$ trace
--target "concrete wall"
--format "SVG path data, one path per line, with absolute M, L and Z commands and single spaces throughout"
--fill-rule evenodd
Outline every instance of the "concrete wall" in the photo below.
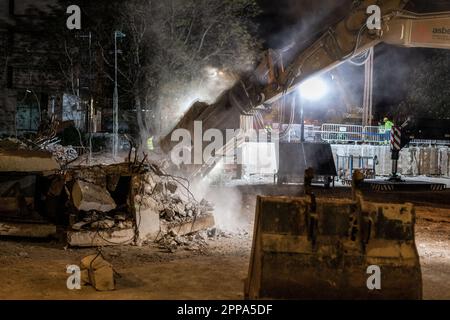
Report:
M 450 147 L 411 147 L 402 149 L 400 154 L 399 165 L 399 173 L 403 175 L 410 176 L 424 175 L 450 177 Z M 390 174 L 392 165 L 390 147 L 386 146 L 356 145 L 332 145 L 333 154 L 336 161 L 336 155 L 345 156 L 353 155 L 355 157 L 364 156 L 371 157 L 378 156 L 378 163 L 376 169 L 377 174 L 386 176 Z

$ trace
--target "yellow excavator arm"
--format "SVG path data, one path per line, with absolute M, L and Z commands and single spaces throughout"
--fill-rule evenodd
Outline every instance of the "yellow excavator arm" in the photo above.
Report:
M 349 15 L 323 33 L 318 39 L 305 49 L 298 52 L 292 52 L 299 49 L 293 47 L 285 50 L 268 50 L 265 54 L 263 60 L 253 72 L 243 77 L 231 88 L 222 94 L 214 104 L 195 103 L 185 114 L 174 130 L 181 128 L 189 130 L 193 137 L 194 127 L 194 121 L 202 121 L 202 130 L 215 129 L 223 130 L 239 128 L 241 115 L 252 115 L 258 107 L 274 103 L 284 95 L 294 90 L 309 77 L 331 70 L 347 60 L 362 54 L 367 50 L 383 42 L 389 44 L 406 47 L 426 47 L 450 49 L 450 12 L 445 12 L 422 14 L 407 12 L 404 8 L 409 1 L 401 0 L 365 0 L 351 10 Z M 366 8 L 375 4 L 381 8 L 381 29 L 369 30 L 367 23 L 369 16 Z M 164 152 L 169 152 L 178 143 L 171 140 L 172 131 L 159 142 Z
M 347 60 L 360 54 L 382 42 L 393 45 L 407 47 L 421 47 L 450 49 L 450 12 L 446 12 L 426 14 L 417 14 L 402 10 L 402 1 L 385 1 L 386 6 L 382 8 L 382 12 L 388 12 L 382 18 L 382 28 L 378 30 L 368 30 L 366 25 L 367 17 L 356 12 L 325 33 L 314 44 L 298 55 L 290 65 L 280 75 L 278 79 L 269 79 L 269 83 L 276 83 L 280 86 L 268 86 L 263 89 L 264 103 L 270 103 L 276 101 L 283 94 L 292 91 L 303 81 L 312 75 L 329 71 Z M 360 9 L 366 8 L 372 1 L 366 1 Z M 359 29 L 348 27 L 352 25 L 359 26 Z M 277 72 L 271 71 L 266 74 L 274 74 Z M 277 65 L 275 62 L 269 65 Z

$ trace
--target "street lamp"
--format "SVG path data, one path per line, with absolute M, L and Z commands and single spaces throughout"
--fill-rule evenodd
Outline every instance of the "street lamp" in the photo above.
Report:
M 328 87 L 324 79 L 319 76 L 315 76 L 308 79 L 302 83 L 299 87 L 299 99 L 301 119 L 301 142 L 305 142 L 305 136 L 304 109 L 304 105 L 303 100 L 313 101 L 317 101 L 324 97 L 328 92 Z
M 113 96 L 113 158 L 116 159 L 118 152 L 118 129 L 119 125 L 118 122 L 118 59 L 117 40 L 125 37 L 126 35 L 120 31 L 114 31 L 115 59 L 115 84 Z

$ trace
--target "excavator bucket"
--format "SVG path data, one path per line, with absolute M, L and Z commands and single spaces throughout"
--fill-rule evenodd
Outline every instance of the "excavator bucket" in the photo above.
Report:
M 253 242 L 249 272 L 245 287 L 245 296 L 249 299 L 422 299 L 422 285 L 420 265 L 414 237 L 415 212 L 412 204 L 397 205 L 366 202 L 361 203 L 350 200 L 323 200 L 307 196 L 299 198 L 277 197 L 258 197 Z

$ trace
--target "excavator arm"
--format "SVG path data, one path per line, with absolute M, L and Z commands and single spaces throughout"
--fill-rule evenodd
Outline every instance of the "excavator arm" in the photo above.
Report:
M 244 76 L 231 88 L 223 93 L 214 104 L 195 103 L 185 114 L 174 130 L 182 128 L 190 131 L 192 137 L 194 132 L 194 121 L 201 121 L 203 130 L 216 129 L 224 131 L 228 129 L 238 129 L 241 115 L 253 115 L 259 108 L 270 105 L 278 100 L 283 96 L 297 89 L 299 85 L 309 77 L 329 71 L 348 60 L 363 55 L 369 49 L 383 42 L 388 44 L 406 47 L 425 47 L 450 49 L 450 12 L 422 14 L 413 13 L 403 10 L 409 1 L 401 0 L 364 0 L 352 9 L 349 15 L 323 33 L 313 44 L 301 51 L 293 47 L 283 50 L 268 50 L 265 54 L 263 60 L 253 72 Z M 381 29 L 369 30 L 367 26 L 368 15 L 366 11 L 369 6 L 375 4 L 380 7 L 382 16 L 381 21 Z M 178 142 L 172 140 L 172 131 L 160 141 L 161 148 L 168 153 Z
M 266 86 L 263 90 L 264 103 L 271 103 L 279 99 L 281 95 L 297 89 L 298 85 L 311 76 L 329 71 L 347 60 L 365 53 L 368 49 L 382 43 L 405 47 L 420 47 L 450 49 L 450 12 L 418 14 L 402 10 L 405 1 L 382 1 L 381 12 L 386 13 L 382 18 L 382 28 L 378 30 L 369 30 L 366 25 L 367 16 L 361 13 L 374 1 L 366 1 L 346 19 L 327 31 L 311 46 L 298 55 L 280 75 L 278 79 L 269 80 L 273 85 Z M 274 74 L 273 71 L 267 74 Z

